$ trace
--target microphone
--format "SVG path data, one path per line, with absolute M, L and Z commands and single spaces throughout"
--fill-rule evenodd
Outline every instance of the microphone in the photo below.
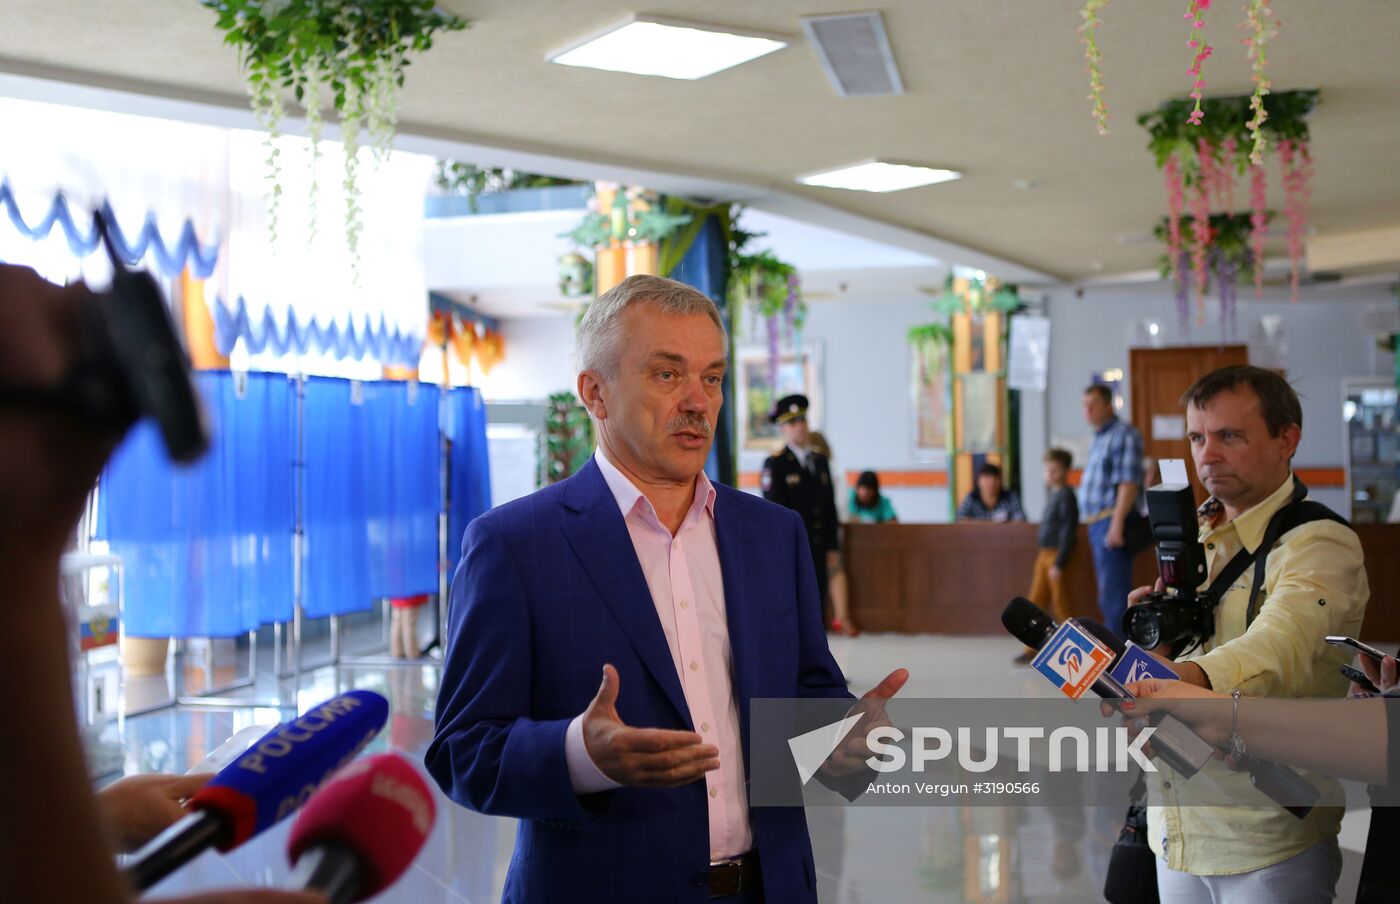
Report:
M 1152 745 L 1158 756 L 1185 778 L 1190 778 L 1213 757 L 1215 748 L 1169 713 L 1154 723 L 1156 730 L 1152 737 Z M 1039 649 L 1059 628 L 1052 618 L 1033 602 L 1018 596 L 1003 611 L 1002 622 L 1009 632 L 1028 646 Z M 1111 651 L 1114 664 L 1125 650 L 1124 642 L 1107 627 L 1093 620 L 1072 618 L 1068 623 L 1091 635 Z M 1090 688 L 1099 698 L 1124 700 L 1133 698 L 1126 688 L 1108 673 L 1112 666 L 1111 662 Z
M 291 721 L 278 725 L 221 771 L 189 800 L 190 813 L 156 837 L 132 857 L 124 873 L 135 891 L 143 892 L 211 846 L 228 852 L 282 819 L 302 805 L 326 779 L 351 760 L 380 732 L 388 717 L 388 701 L 372 691 L 354 690 L 332 698 Z
M 1254 787 L 1299 819 L 1304 819 L 1320 796 L 1320 792 L 1300 774 L 1287 766 L 1245 755 L 1238 763 L 1248 772 Z M 1215 748 L 1182 722 L 1169 714 L 1160 714 L 1151 742 L 1157 755 L 1185 778 L 1190 778 L 1212 757 Z M 1057 626 L 1053 619 L 1039 607 L 1022 597 L 1017 597 L 1008 604 L 1002 615 L 1003 624 L 1012 635 L 1027 645 L 1037 649 L 1055 633 Z M 1093 636 L 1113 653 L 1115 665 L 1126 649 L 1124 642 L 1116 633 L 1095 620 L 1071 618 L 1068 622 Z M 1133 699 L 1133 695 L 1106 670 L 1091 688 L 1098 697 L 1109 699 Z M 1307 799 L 1307 804 L 1283 803 Z
M 288 886 L 294 890 L 315 890 L 323 892 L 332 904 L 351 904 L 378 894 L 396 881 L 412 863 L 430 835 L 436 813 L 432 793 L 415 768 L 401 755 L 390 753 L 367 758 L 348 766 L 316 793 L 297 816 L 288 839 L 288 855 L 295 868 Z

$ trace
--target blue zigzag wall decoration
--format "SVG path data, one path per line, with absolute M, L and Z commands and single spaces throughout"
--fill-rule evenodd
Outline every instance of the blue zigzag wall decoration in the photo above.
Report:
M 268 352 L 278 355 L 316 353 L 328 353 L 339 359 L 363 359 L 367 357 L 385 364 L 418 367 L 425 337 L 389 328 L 382 315 L 377 327 L 371 328 L 369 317 L 358 328 L 353 318 L 345 329 L 333 323 L 326 328 L 312 319 L 303 325 L 290 310 L 284 321 L 279 321 L 270 310 L 264 310 L 262 317 L 255 323 L 242 296 L 231 311 L 220 298 L 212 306 L 215 328 L 215 344 L 221 354 L 228 355 L 238 339 L 243 338 L 250 353 L 257 354 Z
M 161 235 L 154 212 L 148 212 L 140 231 L 133 240 L 125 235 L 108 200 L 104 200 L 100 210 L 109 227 L 109 234 L 119 257 L 130 266 L 136 266 L 149 251 L 153 254 L 160 272 L 168 278 L 177 278 L 187 265 L 198 279 L 206 279 L 212 274 L 218 262 L 219 246 L 217 240 L 206 246 L 201 246 L 191 218 L 185 219 L 177 242 L 173 246 Z M 86 229 L 82 228 L 71 211 L 65 196 L 60 192 L 56 194 L 46 215 L 34 226 L 29 225 L 21 213 L 8 180 L 0 181 L 0 207 L 5 209 L 11 222 L 21 235 L 35 241 L 46 239 L 56 224 L 63 229 L 70 249 L 75 256 L 84 257 L 94 252 L 100 244 L 100 237 L 93 219 L 89 217 Z

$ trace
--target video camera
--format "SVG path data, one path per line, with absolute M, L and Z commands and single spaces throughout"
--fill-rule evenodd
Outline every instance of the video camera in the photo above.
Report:
M 156 420 L 169 456 L 178 462 L 191 462 L 202 456 L 209 446 L 209 433 L 190 372 L 189 363 L 158 285 L 149 273 L 128 269 L 115 249 L 102 214 L 94 214 L 94 225 L 102 237 L 114 270 L 110 289 L 101 293 L 86 292 L 77 299 L 76 310 L 81 351 L 78 359 L 58 386 L 0 386 L 0 407 L 67 410 L 101 431 L 123 432 L 145 416 Z
M 1189 485 L 1159 485 L 1146 491 L 1152 536 L 1155 544 L 1159 574 L 1165 587 L 1164 591 L 1154 592 L 1143 602 L 1127 609 L 1121 626 L 1127 637 L 1139 646 L 1150 648 L 1166 643 L 1176 645 L 1178 654 L 1192 649 L 1214 633 L 1214 611 L 1219 601 L 1210 592 L 1200 589 L 1208 574 L 1204 548 L 1198 541 L 1198 525 L 1194 495 Z

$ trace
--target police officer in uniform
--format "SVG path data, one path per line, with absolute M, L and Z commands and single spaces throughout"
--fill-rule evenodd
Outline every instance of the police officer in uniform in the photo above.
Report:
M 815 567 L 817 584 L 825 608 L 827 604 L 829 571 L 838 565 L 838 519 L 828 459 L 810 448 L 810 432 L 807 421 L 808 398 L 797 393 L 780 399 L 770 414 L 770 421 L 778 425 L 785 441 L 785 448 L 765 460 L 761 481 L 763 498 L 798 512 L 805 524 Z M 831 619 L 824 613 L 823 622 L 828 623 Z

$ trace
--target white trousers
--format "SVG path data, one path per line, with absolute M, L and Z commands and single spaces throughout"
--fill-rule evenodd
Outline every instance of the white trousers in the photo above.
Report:
M 1246 873 L 1223 876 L 1199 876 L 1170 869 L 1161 859 L 1157 864 L 1157 879 L 1161 904 L 1328 904 L 1333 901 L 1342 863 L 1337 837 L 1333 836 L 1279 863 Z

